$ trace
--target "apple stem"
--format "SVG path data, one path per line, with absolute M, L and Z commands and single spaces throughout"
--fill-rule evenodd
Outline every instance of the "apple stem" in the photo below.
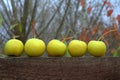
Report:
M 38 34 L 36 32 L 34 20 L 32 20 L 32 27 L 33 33 L 33 37 L 36 38 L 36 34 Z
M 17 37 L 13 36 L 11 37 L 14 39 Z
M 105 33 L 98 38 L 98 41 L 102 39 L 103 38 L 105 38 L 103 37 L 109 33 L 117 31 L 117 29 L 112 29 L 114 30 L 111 30 Z
M 68 37 L 69 33 L 73 31 L 70 29 L 69 28 L 66 34 L 62 39 L 61 41 L 63 42 L 67 40 L 69 40 L 75 37 L 71 36 L 73 37 Z
M 72 39 L 74 37 L 66 37 L 68 38 L 64 38 L 60 41 L 64 42 L 64 41 Z
M 12 39 L 15 39 L 21 36 L 18 35 L 14 35 L 13 34 Z

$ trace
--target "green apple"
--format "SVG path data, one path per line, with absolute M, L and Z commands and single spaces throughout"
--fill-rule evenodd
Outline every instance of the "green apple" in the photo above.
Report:
M 4 48 L 5 54 L 9 56 L 21 56 L 24 48 L 24 46 L 22 42 L 23 41 L 21 41 L 17 39 L 11 39 L 7 41 Z
M 64 56 L 65 53 L 67 48 L 65 44 L 61 41 L 56 39 L 51 40 L 48 44 L 47 47 L 48 56 L 57 57 L 61 56 L 59 57 Z
M 92 56 L 99 57 L 104 56 L 106 52 L 106 46 L 104 42 L 103 41 L 99 41 L 91 40 L 88 44 L 88 51 Z
M 28 39 L 25 44 L 25 52 L 28 56 L 33 57 L 35 57 L 42 56 L 44 53 L 46 46 L 44 42 L 44 41 L 41 40 L 36 38 L 30 38 L 32 39 Z
M 73 40 L 69 42 L 71 43 L 68 44 L 68 50 L 71 56 L 74 57 L 78 57 L 82 56 L 86 53 L 87 49 L 87 44 L 83 41 L 77 40 Z

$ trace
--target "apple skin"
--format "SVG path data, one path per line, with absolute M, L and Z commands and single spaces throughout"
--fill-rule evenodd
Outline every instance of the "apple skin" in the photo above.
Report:
M 4 50 L 5 54 L 9 56 L 17 56 L 17 57 L 22 55 L 23 49 L 24 49 L 24 45 L 23 45 L 22 41 L 21 41 L 17 39 L 11 39 L 7 41 L 5 45 Z
M 106 51 L 106 46 L 104 42 L 103 41 L 99 41 L 91 40 L 88 44 L 88 52 L 93 56 L 97 57 L 101 57 L 105 55 Z
M 87 49 L 87 44 L 83 41 L 77 40 L 73 40 L 69 42 L 71 43 L 68 44 L 68 50 L 71 56 L 74 57 L 80 57 L 84 55 L 86 53 Z
M 44 41 L 41 40 L 36 38 L 30 38 L 32 39 L 28 39 L 25 44 L 25 49 L 24 47 L 25 51 L 25 54 L 26 52 L 27 56 L 32 57 L 38 57 L 43 55 L 45 50 L 46 46 L 44 42 Z
M 65 44 L 61 41 L 56 39 L 51 40 L 48 44 L 47 47 L 48 56 L 53 57 L 60 57 L 64 56 L 67 48 Z

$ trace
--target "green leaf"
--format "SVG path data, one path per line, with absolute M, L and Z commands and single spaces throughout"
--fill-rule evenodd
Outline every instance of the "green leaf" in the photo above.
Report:
M 0 28 L 2 25 L 3 18 L 1 14 L 0 15 Z
M 19 30 L 21 34 L 22 32 L 22 23 L 19 23 Z
M 68 48 L 65 54 L 65 57 L 71 57 L 70 53 L 68 52 Z
M 113 57 L 118 57 L 118 52 L 116 50 L 113 54 Z
M 118 47 L 117 49 L 119 52 L 120 48 L 120 47 Z
M 120 47 L 118 47 L 116 51 L 113 53 L 113 57 L 118 57 L 119 55 Z
M 68 47 L 65 54 L 65 57 L 71 57 L 70 52 L 69 54 Z M 64 42 L 67 47 L 67 42 L 66 41 Z
M 17 22 L 16 24 L 14 24 L 10 26 L 10 30 L 15 28 L 18 24 Z

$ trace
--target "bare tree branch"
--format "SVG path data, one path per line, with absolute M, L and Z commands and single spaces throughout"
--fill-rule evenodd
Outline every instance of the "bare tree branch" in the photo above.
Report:
M 71 0 L 67 0 L 69 1 L 66 3 L 66 9 L 62 19 L 60 24 L 56 32 L 55 38 L 58 38 L 59 34 L 60 31 L 61 33 L 62 27 L 63 25 L 66 17 L 69 6 L 70 6 Z
M 10 15 L 7 9 L 7 5 L 6 7 L 4 0 L 1 0 L 3 6 L 4 12 L 8 15 L 4 15 L 8 17 L 8 18 L 10 22 Z
M 28 37 L 28 36 L 31 31 L 31 27 L 32 19 L 33 21 L 36 14 L 37 6 L 38 0 L 35 0 L 34 7 L 32 13 L 32 15 L 30 23 L 28 27 L 28 29 L 25 36 Z M 37 34 L 36 33 L 36 35 L 37 35 Z
M 20 6 L 20 16 L 23 16 L 23 9 L 22 11 L 23 7 L 22 2 L 23 1 L 19 0 Z
M 12 13 L 10 8 L 11 6 L 9 2 L 9 0 L 5 1 L 7 2 L 8 9 L 11 16 L 12 16 Z
M 37 22 L 40 18 L 43 13 L 44 15 L 45 8 L 47 4 L 47 0 L 43 5 L 43 7 L 38 16 L 36 19 Z M 41 8 L 41 7 L 40 6 L 40 8 Z M 44 18 L 44 17 L 43 16 L 43 18 Z M 42 19 L 42 18 L 41 17 L 41 19 Z M 40 25 L 40 27 L 41 27 L 41 26 Z
M 62 1 L 60 2 L 58 7 L 56 11 L 55 12 L 46 25 L 43 29 L 38 35 L 38 36 L 42 35 L 40 34 L 43 33 L 45 30 L 50 24 L 54 18 L 57 12 L 59 11 L 64 0 L 60 0 Z
M 17 20 L 16 17 L 17 19 L 17 9 L 15 5 L 16 2 L 14 0 L 10 0 L 11 2 L 13 13 L 14 19 Z
M 76 10 L 74 16 L 74 20 L 72 28 L 73 32 L 75 32 L 75 27 L 77 23 L 77 21 L 78 17 L 77 19 L 78 15 L 77 17 L 79 6 L 79 0 L 77 1 Z
M 89 23 L 88 28 L 92 25 L 96 24 L 97 20 L 98 21 L 103 9 L 105 5 L 105 3 L 102 4 L 104 5 L 102 5 L 97 17 L 96 17 L 95 21 L 93 18 L 92 21 Z M 106 1 L 107 1 L 108 0 L 106 0 Z
M 9 39 L 9 38 L 0 32 L 0 36 L 7 40 Z
M 26 39 L 25 32 L 26 34 L 26 28 L 28 15 L 29 11 L 28 13 L 29 7 L 29 2 L 32 0 L 25 0 L 24 5 L 23 12 L 23 16 L 21 18 L 22 28 L 22 32 L 21 37 L 24 44 Z
M 13 35 L 9 27 L 5 25 L 7 25 L 7 24 L 3 22 L 3 25 L 5 30 L 10 37 L 14 36 Z M 5 21 L 5 20 L 4 19 L 4 21 Z

